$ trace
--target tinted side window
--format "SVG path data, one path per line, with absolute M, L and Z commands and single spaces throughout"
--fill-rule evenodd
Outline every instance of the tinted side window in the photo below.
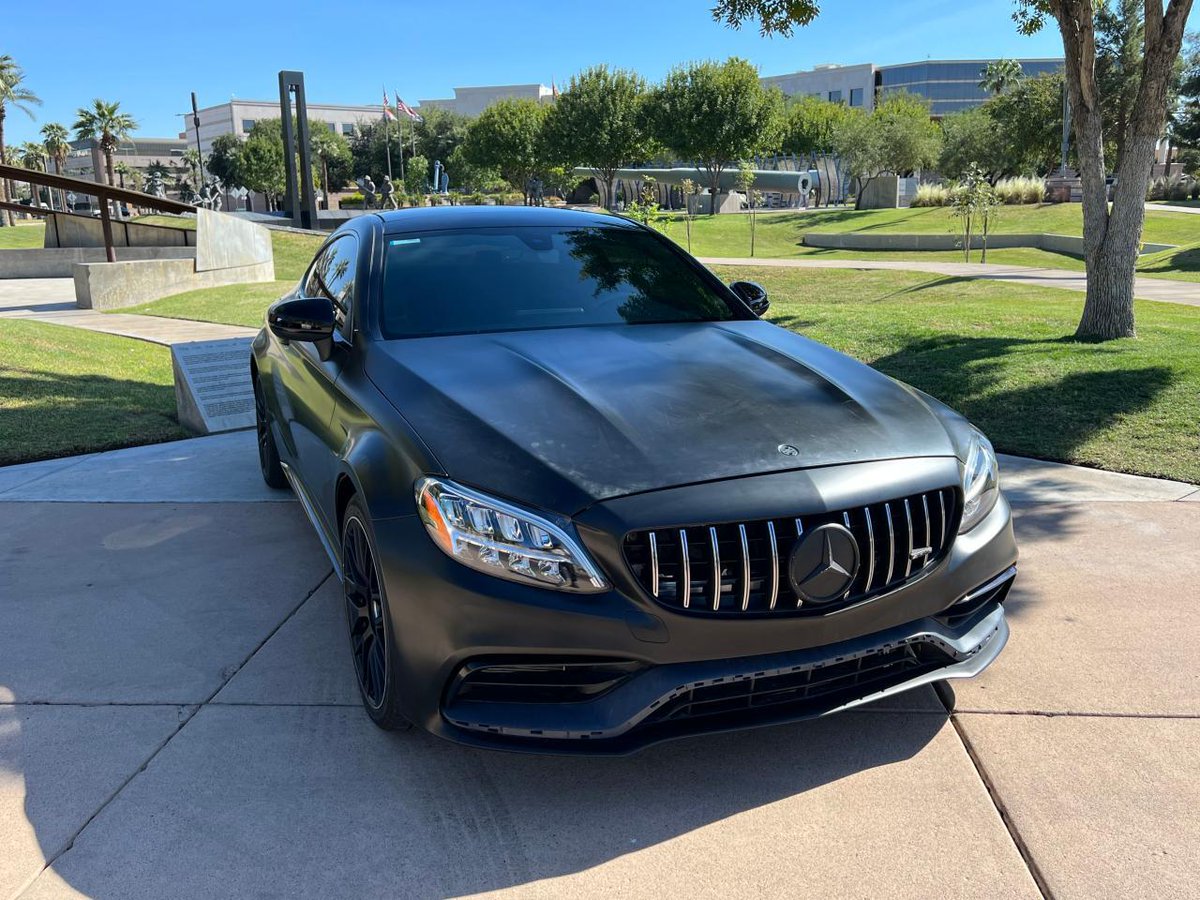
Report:
M 350 313 L 353 300 L 356 271 L 357 243 L 353 237 L 348 236 L 339 239 L 323 250 L 314 263 L 304 286 L 304 293 L 308 296 L 327 296 L 334 302 L 339 329 L 343 326 Z

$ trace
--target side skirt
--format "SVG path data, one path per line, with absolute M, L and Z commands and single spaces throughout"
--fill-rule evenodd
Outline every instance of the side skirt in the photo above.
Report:
M 320 521 L 306 489 L 298 476 L 287 463 L 281 461 L 281 467 L 287 479 L 291 485 L 333 566 L 334 573 L 340 582 L 344 579 L 339 556 L 335 550 L 329 536 Z

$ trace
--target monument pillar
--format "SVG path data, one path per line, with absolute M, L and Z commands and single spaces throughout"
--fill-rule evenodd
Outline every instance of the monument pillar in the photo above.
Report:
M 281 120 L 285 155 L 286 191 L 285 202 L 291 213 L 293 225 L 298 228 L 318 229 L 315 193 L 311 175 L 312 167 L 309 129 L 303 72 L 283 70 L 279 74 Z M 292 93 L 295 93 L 295 124 L 293 120 Z M 299 153 L 299 172 L 295 161 Z

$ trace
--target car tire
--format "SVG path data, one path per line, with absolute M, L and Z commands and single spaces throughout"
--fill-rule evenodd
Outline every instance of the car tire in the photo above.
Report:
M 258 379 L 254 377 L 253 384 L 255 405 L 257 440 L 261 474 L 266 484 L 273 489 L 286 489 L 289 485 L 281 464 L 270 421 L 270 416 Z
M 378 566 L 373 531 L 368 514 L 356 495 L 348 503 L 342 518 L 342 566 L 343 608 L 346 615 L 352 660 L 363 706 L 374 723 L 383 730 L 397 730 L 412 727 L 399 710 L 398 668 L 394 628 Z

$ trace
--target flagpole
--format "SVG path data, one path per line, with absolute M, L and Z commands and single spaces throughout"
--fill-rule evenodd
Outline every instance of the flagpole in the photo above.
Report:
M 390 153 L 390 129 L 388 126 L 388 113 L 386 87 L 383 91 L 383 122 L 385 133 L 385 150 L 387 161 L 387 174 L 390 181 L 392 178 L 392 163 Z

